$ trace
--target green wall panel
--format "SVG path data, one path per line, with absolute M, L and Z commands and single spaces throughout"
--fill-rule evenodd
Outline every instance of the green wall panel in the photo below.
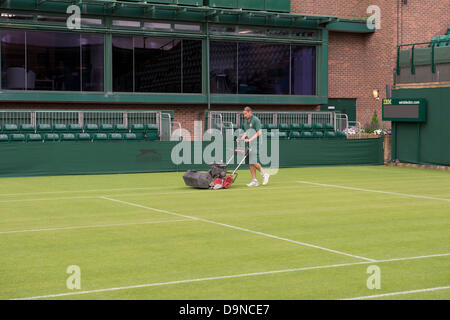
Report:
M 171 162 L 171 150 L 178 142 L 142 141 L 134 141 L 128 142 L 120 141 L 118 142 L 86 142 L 6 143 L 0 144 L 0 177 L 56 175 L 128 173 L 174 171 L 185 171 L 189 169 L 206 169 L 207 165 L 193 165 L 183 164 L 177 166 Z M 383 164 L 383 144 L 382 139 L 343 140 L 337 139 L 314 139 L 310 140 L 280 140 L 280 168 L 316 165 L 336 165 Z M 208 144 L 204 143 L 203 148 Z
M 450 110 L 449 106 L 450 96 L 450 87 L 441 87 L 437 88 L 403 89 L 394 90 L 391 98 L 406 99 L 414 99 L 423 98 L 427 100 L 427 122 L 418 124 L 396 123 L 396 135 L 392 139 L 396 139 L 397 159 L 404 162 L 443 165 L 450 165 Z
M 204 4 L 211 7 L 226 8 L 240 8 L 250 10 L 261 10 L 283 12 L 290 12 L 290 0 L 206 0 Z
M 290 0 L 289 1 L 271 0 L 265 0 L 266 8 L 267 11 L 287 12 L 290 12 Z

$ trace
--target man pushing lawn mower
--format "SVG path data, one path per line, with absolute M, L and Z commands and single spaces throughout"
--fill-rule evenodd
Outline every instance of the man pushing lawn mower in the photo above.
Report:
M 209 171 L 204 171 L 188 170 L 183 176 L 184 181 L 187 186 L 204 189 L 228 189 L 236 180 L 238 175 L 237 171 L 244 162 L 248 159 L 248 163 L 253 180 L 246 186 L 253 187 L 259 186 L 256 177 L 256 170 L 260 171 L 263 177 L 263 185 L 267 185 L 269 178 L 269 174 L 265 173 L 261 165 L 257 162 L 258 154 L 258 148 L 257 144 L 254 140 L 258 138 L 262 133 L 260 120 L 252 114 L 251 108 L 247 106 L 243 111 L 245 116 L 244 125 L 245 133 L 236 140 L 239 141 L 243 141 L 251 146 L 243 149 L 236 148 L 233 152 L 243 155 L 243 158 L 242 158 L 233 172 L 228 172 L 227 167 L 233 159 L 232 157 L 225 163 L 211 163 Z M 254 148 L 251 147 L 252 144 Z
M 252 114 L 252 109 L 248 106 L 246 106 L 243 111 L 243 114 L 245 118 L 244 123 L 244 133 L 241 137 L 236 140 L 243 141 L 250 144 L 262 134 L 261 121 L 257 117 Z M 255 187 L 259 185 L 256 176 L 256 169 L 261 173 L 263 180 L 263 185 L 267 184 L 269 180 L 269 174 L 264 172 L 263 168 L 258 162 L 258 148 L 254 142 L 254 148 L 250 148 L 250 153 L 248 159 L 249 168 L 252 176 L 252 181 L 246 186 L 251 187 Z M 253 135 L 250 138 L 249 135 Z

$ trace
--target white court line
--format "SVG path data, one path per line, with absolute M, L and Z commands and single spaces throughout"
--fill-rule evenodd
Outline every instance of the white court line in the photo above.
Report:
M 374 262 L 375 260 L 335 250 L 307 243 L 284 238 L 269 234 L 239 227 L 210 220 L 180 214 L 173 212 L 168 211 L 145 206 L 138 204 L 106 197 L 100 197 L 107 200 L 116 202 L 145 209 L 158 212 L 196 220 L 217 225 L 223 226 L 229 228 L 247 232 L 271 238 L 288 242 L 304 246 L 331 252 L 336 254 L 343 255 L 362 260 Z
M 234 192 L 242 192 L 242 189 L 215 190 L 197 190 L 193 190 L 166 192 L 138 193 L 126 193 L 114 195 L 105 195 L 108 196 L 138 196 L 143 195 L 147 196 L 158 195 L 188 194 L 197 194 L 204 193 L 213 192 L 217 194 L 217 192 L 227 192 L 225 193 Z M 36 201 L 55 201 L 60 200 L 83 199 L 98 199 L 102 195 L 98 195 L 94 196 L 80 196 L 68 197 L 46 198 L 20 199 L 0 200 L 0 203 L 29 202 Z M 261 191 L 281 189 L 294 189 L 299 187 L 294 185 L 293 186 L 275 187 L 271 187 L 249 188 L 245 191 Z
M 305 181 L 296 181 L 297 183 L 313 185 L 325 187 L 328 187 L 344 189 L 358 191 L 362 191 L 366 192 L 377 193 L 393 195 L 412 198 L 426 199 L 431 200 L 445 201 L 450 202 L 450 199 L 433 197 L 427 196 L 418 195 L 401 193 L 395 192 L 376 190 L 360 188 L 343 186 L 342 185 L 324 184 Z
M 406 291 L 395 292 L 383 294 L 374 295 L 357 297 L 352 298 L 340 299 L 343 300 L 355 300 L 370 299 L 384 297 L 399 295 L 411 294 L 415 293 L 428 292 L 442 290 L 450 289 L 450 286 L 446 286 L 442 287 L 437 287 L 433 288 L 421 289 Z
M 0 193 L 0 197 L 15 196 L 37 195 L 42 194 L 55 194 L 74 193 L 78 193 L 101 192 L 118 191 L 137 190 L 148 190 L 171 189 L 171 188 L 175 189 L 179 189 L 181 185 L 175 185 L 173 186 L 163 186 L 147 187 L 123 188 L 101 189 L 79 190 L 75 190 L 53 191 L 38 192 L 18 193 L 14 193 L 4 194 Z M 283 182 L 272 182 L 271 185 L 276 184 L 280 184 L 293 183 L 296 181 L 285 181 Z
M 77 295 L 106 292 L 130 289 L 142 288 L 159 286 L 181 284 L 205 281 L 216 280 L 239 278 L 246 277 L 267 275 L 285 273 L 321 269 L 326 269 L 350 266 L 374 263 L 365 261 L 363 262 L 359 262 L 340 264 L 318 266 L 286 269 L 259 272 L 229 275 L 181 280 L 164 282 L 143 284 L 137 285 L 117 287 L 100 289 L 54 294 L 12 299 L 10 300 L 24 300 L 41 299 Z M 379 263 L 386 262 L 404 261 L 408 260 L 429 258 L 446 256 L 450 256 L 450 252 L 445 254 L 438 254 L 426 256 L 397 258 L 393 259 L 379 260 L 375 262 Z
M 60 227 L 48 228 L 36 229 L 20 230 L 4 231 L 0 231 L 0 234 L 27 233 L 30 232 L 56 231 L 63 230 L 84 229 L 95 228 L 113 227 L 124 226 L 139 225 L 143 225 L 163 223 L 179 222 L 188 221 L 194 221 L 191 219 L 180 219 L 176 220 L 171 220 L 153 221 L 141 222 L 114 224 L 90 225 L 84 226 L 80 226 Z
M 13 196 L 37 195 L 42 194 L 54 194 L 75 193 L 86 193 L 93 192 L 116 191 L 137 190 L 144 190 L 161 189 L 165 189 L 176 188 L 176 186 L 163 186 L 159 187 L 150 187 L 128 188 L 122 188 L 102 189 L 80 190 L 75 190 L 53 191 L 38 192 L 20 193 L 16 193 L 4 194 L 0 193 L 0 197 Z

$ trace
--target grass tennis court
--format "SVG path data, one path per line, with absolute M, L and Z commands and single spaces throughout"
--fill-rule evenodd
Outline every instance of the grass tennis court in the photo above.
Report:
M 282 169 L 271 177 L 269 185 L 250 189 L 244 185 L 250 181 L 248 170 L 242 170 L 236 183 L 228 190 L 194 190 L 184 186 L 181 173 L 75 176 L 0 179 L 0 299 L 29 298 L 54 299 L 342 299 L 372 296 L 379 299 L 450 299 L 450 172 L 379 166 L 356 166 L 352 167 L 321 167 Z M 70 290 L 66 287 L 67 269 L 72 264 L 81 268 L 81 289 Z M 368 276 L 367 267 L 377 265 L 381 273 L 381 289 L 367 289 Z

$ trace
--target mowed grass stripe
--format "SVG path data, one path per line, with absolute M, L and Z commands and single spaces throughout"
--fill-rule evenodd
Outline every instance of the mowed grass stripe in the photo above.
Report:
M 13 234 L 3 235 L 0 244 L 0 254 L 3 258 L 0 268 L 0 299 L 11 298 L 64 291 L 67 277 L 66 270 L 68 265 L 79 265 L 82 273 L 82 287 L 86 290 L 153 282 L 164 282 L 181 279 L 210 277 L 215 275 L 257 272 L 312 265 L 322 265 L 344 263 L 356 261 L 349 257 L 334 255 L 322 251 L 257 236 L 253 234 L 235 231 L 215 225 L 207 225 L 199 220 L 187 223 L 159 224 L 135 226 L 128 228 L 108 228 L 93 232 L 86 229 L 55 232 Z
M 377 190 L 361 188 L 347 186 L 339 185 L 328 184 L 305 181 L 295 181 L 298 183 L 311 185 L 329 188 L 336 188 L 349 190 L 354 191 L 358 191 L 375 193 L 386 194 L 396 196 L 413 198 L 442 201 L 450 202 L 450 199 L 426 196 L 410 194 L 396 192 L 388 191 Z
M 124 226 L 143 225 L 153 224 L 166 223 L 172 223 L 179 222 L 194 221 L 191 219 L 179 219 L 177 220 L 151 221 L 125 223 L 117 224 L 90 225 L 84 226 L 74 226 L 62 227 L 48 228 L 38 229 L 18 230 L 4 231 L 0 231 L 0 235 L 2 234 L 23 233 L 34 232 L 57 231 L 65 230 L 88 229 L 104 228 L 113 227 L 120 227 Z
M 305 267 L 287 269 L 248 273 L 229 275 L 225 275 L 201 278 L 180 280 L 135 285 L 98 289 L 52 294 L 10 299 L 13 300 L 26 300 L 45 299 L 81 295 L 103 293 L 117 291 L 137 289 L 154 287 L 186 284 L 209 281 L 220 280 L 228 280 L 240 278 L 244 278 L 275 275 L 278 274 L 286 274 L 307 271 L 331 269 L 362 265 L 370 265 L 372 262 L 363 261 L 365 262 L 359 262 L 347 263 L 328 265 Z M 390 259 L 375 261 L 379 263 L 400 262 L 403 261 L 425 259 L 450 256 L 450 252 L 445 254 L 438 254 L 427 256 L 409 257 Z M 368 297 L 358 297 L 350 299 L 363 299 Z M 388 295 L 392 295 L 388 293 L 378 296 Z
M 98 198 L 92 199 L 78 199 L 54 201 L 50 203 L 45 202 L 27 202 L 10 204 L 7 206 L 0 206 L 0 232 L 18 231 L 25 230 L 36 230 L 58 228 L 67 228 L 85 226 L 121 224 L 168 220 L 172 217 L 151 216 L 144 210 L 136 208 L 129 208 L 127 211 L 112 204 L 105 203 L 104 199 Z
M 375 260 L 368 258 L 347 253 L 323 247 L 308 243 L 293 240 L 281 237 L 274 235 L 252 230 L 232 225 L 214 221 L 196 217 L 190 216 L 169 211 L 150 207 L 134 203 L 111 198 L 103 197 L 104 199 L 117 202 L 128 205 L 142 208 L 157 212 L 166 214 L 173 215 L 185 218 L 190 218 L 194 220 L 202 221 L 208 223 L 222 226 L 233 229 L 251 233 L 267 237 L 300 245 L 321 250 L 327 251 L 333 253 L 367 261 L 375 261 Z

